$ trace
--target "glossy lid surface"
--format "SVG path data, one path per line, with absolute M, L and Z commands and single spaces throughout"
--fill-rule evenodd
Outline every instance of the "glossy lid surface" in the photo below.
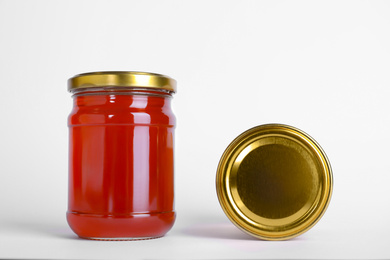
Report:
M 96 72 L 80 74 L 73 77 L 68 80 L 68 90 L 73 91 L 79 89 L 91 88 L 106 87 L 133 87 L 146 88 L 161 89 L 173 92 L 176 92 L 176 81 L 169 77 L 164 75 L 153 73 L 143 72 L 121 71 L 105 71 L 103 72 Z
M 255 127 L 239 135 L 226 149 L 219 163 L 216 181 L 218 198 L 225 213 L 234 224 L 244 231 L 258 238 L 269 240 L 285 240 L 299 235 L 311 228 L 323 215 L 329 203 L 332 191 L 333 179 L 330 163 L 324 152 L 315 140 L 299 129 L 290 126 L 278 124 L 269 124 Z

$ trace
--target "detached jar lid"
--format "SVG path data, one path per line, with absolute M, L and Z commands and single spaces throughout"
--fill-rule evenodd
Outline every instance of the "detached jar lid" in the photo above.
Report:
M 68 90 L 72 92 L 77 89 L 93 88 L 102 87 L 135 87 L 146 88 L 161 89 L 173 92 L 176 92 L 176 81 L 168 76 L 163 75 L 154 73 L 142 72 L 120 71 L 107 71 L 105 72 L 96 72 L 80 74 L 73 77 L 68 80 Z
M 224 212 L 233 223 L 242 230 L 253 236 L 267 240 L 286 240 L 297 236 L 305 232 L 318 222 L 324 213 L 330 201 L 333 183 L 331 167 L 326 155 L 317 142 L 303 131 L 290 126 L 278 124 L 270 124 L 255 127 L 241 134 L 227 147 L 220 160 L 217 171 L 216 184 L 218 198 Z

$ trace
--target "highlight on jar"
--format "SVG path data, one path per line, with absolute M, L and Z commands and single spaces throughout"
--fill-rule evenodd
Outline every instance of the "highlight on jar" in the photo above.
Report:
M 176 92 L 176 81 L 164 75 L 141 72 L 96 72 L 76 75 L 68 81 L 68 89 L 73 95 L 73 108 L 68 118 L 69 134 L 69 179 L 67 221 L 72 230 L 81 238 L 101 240 L 135 240 L 156 238 L 163 236 L 173 227 L 176 215 L 174 208 L 174 133 L 176 120 L 171 108 L 172 95 Z

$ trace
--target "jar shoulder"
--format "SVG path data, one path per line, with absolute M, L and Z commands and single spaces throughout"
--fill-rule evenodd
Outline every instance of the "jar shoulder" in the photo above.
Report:
M 170 103 L 170 99 L 166 98 L 151 97 L 133 96 L 88 96 L 84 97 L 76 97 L 74 101 L 74 105 L 68 119 L 68 123 L 71 127 L 73 125 L 96 124 L 148 124 L 167 125 L 174 126 L 176 122 L 175 117 L 171 109 Z
M 176 119 L 173 113 L 169 111 L 131 111 L 127 110 L 115 111 L 84 110 L 83 110 L 78 110 L 71 113 L 68 118 L 68 124 L 71 125 L 98 124 L 150 124 L 167 125 L 174 126 L 176 123 Z

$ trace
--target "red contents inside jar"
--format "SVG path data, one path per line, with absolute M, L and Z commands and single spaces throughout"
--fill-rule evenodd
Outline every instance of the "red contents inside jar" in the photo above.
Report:
M 69 193 L 67 219 L 70 226 L 74 232 L 82 238 L 97 239 L 144 239 L 162 236 L 171 229 L 175 220 L 174 203 L 174 135 L 175 119 L 170 106 L 171 94 L 166 91 L 130 89 L 118 89 L 82 92 L 74 94 L 74 106 L 68 122 L 70 131 L 69 168 Z

